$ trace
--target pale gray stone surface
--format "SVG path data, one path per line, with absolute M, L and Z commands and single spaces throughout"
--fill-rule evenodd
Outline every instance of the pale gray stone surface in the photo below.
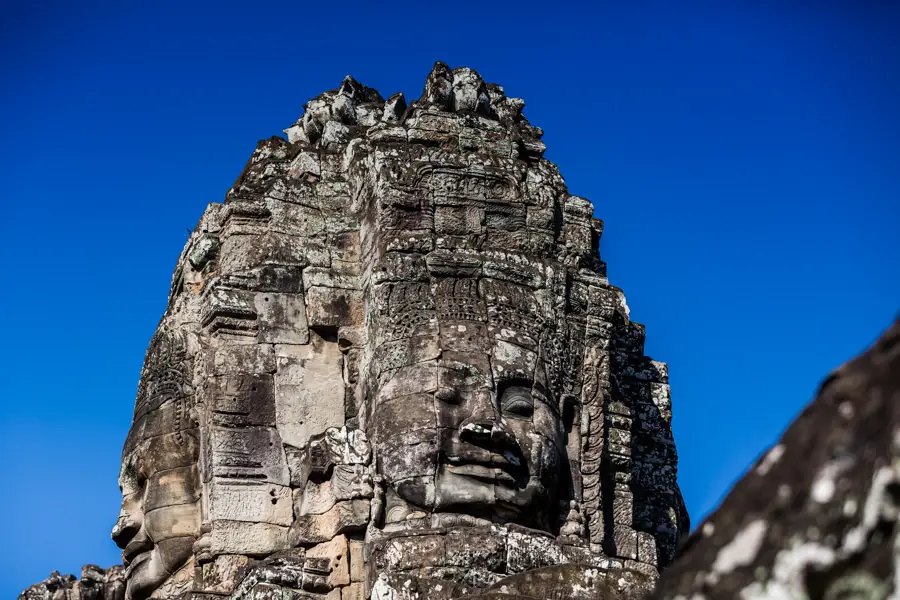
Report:
M 468 69 L 436 64 L 417 102 L 396 94 L 387 99 L 351 78 L 309 102 L 302 117 L 282 137 L 261 141 L 222 205 L 209 205 L 177 263 L 166 311 L 145 359 L 132 427 L 123 453 L 121 514 L 112 536 L 123 549 L 128 598 L 356 598 L 552 597 L 585 598 L 649 589 L 689 525 L 678 487 L 666 366 L 643 356 L 644 327 L 631 321 L 623 293 L 609 282 L 597 248 L 603 227 L 589 201 L 569 194 L 557 167 L 543 158 L 542 131 L 523 118 L 523 103 Z

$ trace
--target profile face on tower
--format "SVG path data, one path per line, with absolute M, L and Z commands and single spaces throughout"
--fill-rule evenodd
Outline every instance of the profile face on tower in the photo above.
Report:
M 151 341 L 140 380 L 134 420 L 126 440 L 119 480 L 123 498 L 120 514 L 111 536 L 121 549 L 127 576 L 126 596 L 131 600 L 146 598 L 155 590 L 187 568 L 200 527 L 200 484 L 198 472 L 199 443 L 196 425 L 190 422 L 191 371 L 184 336 L 160 329 Z
M 552 528 L 565 444 L 563 419 L 559 409 L 559 393 L 550 382 L 545 356 L 554 351 L 548 329 L 541 318 L 527 318 L 530 309 L 538 308 L 533 291 L 505 282 L 451 277 L 423 287 L 428 297 L 418 306 L 435 306 L 417 318 L 406 314 L 406 322 L 420 322 L 407 339 L 386 343 L 386 347 L 400 348 L 406 364 L 387 372 L 374 395 L 371 430 L 378 467 L 387 485 L 385 523 L 390 527 L 403 527 L 404 522 L 448 514 L 463 515 L 501 523 L 512 522 L 547 530 Z M 519 307 L 506 303 L 516 297 Z

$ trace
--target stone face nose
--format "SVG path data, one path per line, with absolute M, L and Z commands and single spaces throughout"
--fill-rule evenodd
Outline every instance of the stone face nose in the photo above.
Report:
M 518 448 L 515 437 L 498 415 L 483 412 L 463 421 L 459 428 L 459 436 L 461 441 L 471 443 L 486 449 L 502 452 L 509 450 L 514 450 Z
M 136 535 L 140 529 L 141 523 L 137 520 L 131 517 L 128 513 L 123 510 L 120 514 L 111 532 L 111 538 L 119 548 L 124 549 L 128 544 Z

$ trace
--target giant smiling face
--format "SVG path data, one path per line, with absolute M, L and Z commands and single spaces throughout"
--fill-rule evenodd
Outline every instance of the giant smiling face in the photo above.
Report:
M 126 595 L 130 600 L 142 600 L 189 565 L 200 528 L 200 485 L 198 473 L 199 444 L 196 425 L 189 418 L 190 368 L 183 337 L 160 330 L 151 341 L 142 373 L 133 423 L 126 441 L 119 481 L 123 497 L 120 514 L 112 533 L 113 540 L 122 548 L 127 580 Z
M 555 505 L 565 442 L 558 398 L 548 383 L 547 368 L 538 330 L 522 333 L 459 313 L 439 316 L 435 333 L 411 336 L 406 343 L 406 363 L 383 376 L 374 391 L 370 424 L 378 470 L 388 485 L 385 520 L 389 525 L 433 513 L 452 513 L 472 516 L 495 522 L 512 522 L 549 530 Z

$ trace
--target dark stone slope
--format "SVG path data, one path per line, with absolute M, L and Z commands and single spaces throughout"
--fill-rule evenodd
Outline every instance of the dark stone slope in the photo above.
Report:
M 687 540 L 676 563 L 659 582 L 655 598 L 727 599 L 858 598 L 877 600 L 898 597 L 900 542 L 897 525 L 900 502 L 900 321 L 896 321 L 868 351 L 837 369 L 822 384 L 817 397 L 803 412 L 780 439 L 739 482 L 718 509 Z

